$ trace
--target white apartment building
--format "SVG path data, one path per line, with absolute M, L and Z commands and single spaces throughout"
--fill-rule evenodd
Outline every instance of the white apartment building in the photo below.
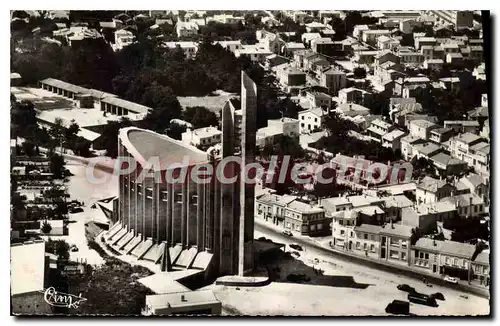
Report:
M 115 42 L 113 48 L 116 51 L 118 51 L 129 45 L 133 44 L 135 40 L 135 37 L 132 32 L 122 29 L 121 30 L 115 31 Z
M 193 59 L 196 55 L 198 49 L 198 45 L 194 42 L 187 41 L 183 42 L 165 42 L 165 46 L 169 48 L 170 49 L 176 49 L 177 47 L 181 48 L 184 53 L 185 57 L 189 59 Z
M 216 144 L 221 142 L 222 132 L 215 127 L 205 127 L 201 128 L 192 130 L 188 128 L 186 132 L 182 133 L 182 142 L 189 145 L 195 146 L 208 147 Z
M 324 120 L 325 116 L 325 112 L 320 108 L 313 108 L 308 110 L 302 111 L 298 113 L 299 120 L 300 126 L 299 124 L 300 133 L 308 133 L 312 132 L 317 129 L 320 129 Z
M 178 37 L 180 38 L 185 37 L 189 37 L 198 34 L 199 28 L 198 24 L 195 22 L 191 22 L 193 21 L 186 22 L 178 21 L 176 25 L 176 32 Z

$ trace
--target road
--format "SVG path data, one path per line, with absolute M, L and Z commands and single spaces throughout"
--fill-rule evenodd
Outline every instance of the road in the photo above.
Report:
M 416 278 L 410 273 L 402 271 L 398 272 L 394 267 L 379 266 L 374 263 L 365 261 L 359 258 L 344 256 L 342 254 L 333 252 L 317 243 L 312 242 L 310 238 L 301 236 L 296 234 L 292 237 L 285 236 L 275 229 L 267 225 L 261 220 L 255 219 L 255 239 L 263 236 L 277 242 L 287 244 L 287 249 L 290 250 L 288 245 L 292 243 L 300 244 L 308 254 L 320 257 L 324 259 L 333 261 L 337 264 L 342 264 L 345 268 L 355 272 L 362 270 L 366 274 L 374 278 L 382 278 L 392 280 L 396 278 L 400 279 L 399 282 L 409 284 L 415 287 L 422 286 L 421 277 Z M 455 295 L 463 294 L 463 292 L 470 292 L 455 285 L 442 282 L 436 282 L 431 280 L 434 289 L 432 291 L 436 292 L 438 287 L 440 292 L 451 292 Z M 484 293 L 480 293 L 480 297 L 484 297 Z

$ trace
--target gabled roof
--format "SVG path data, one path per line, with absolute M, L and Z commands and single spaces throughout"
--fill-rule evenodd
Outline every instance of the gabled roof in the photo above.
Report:
M 451 241 L 443 241 L 435 240 L 428 238 L 421 238 L 415 243 L 414 247 L 420 249 L 425 249 L 453 256 L 468 258 L 471 258 L 475 251 L 475 246 L 470 244 L 463 243 Z
M 391 227 L 391 224 L 387 224 L 381 229 L 380 234 L 384 234 L 408 238 L 411 237 L 411 231 L 413 227 L 405 225 L 394 223 L 393 223 Z
M 427 176 L 425 176 L 417 185 L 417 189 L 420 189 L 435 193 L 436 192 L 443 187 L 447 185 L 447 184 L 446 180 L 441 180 L 437 179 Z

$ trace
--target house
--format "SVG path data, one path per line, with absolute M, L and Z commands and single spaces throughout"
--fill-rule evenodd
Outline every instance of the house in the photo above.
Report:
M 408 207 L 412 207 L 414 205 L 412 201 L 402 194 L 394 195 L 384 198 L 384 202 L 383 207 L 385 208 L 386 216 L 388 220 L 397 221 L 401 220 L 403 216 L 403 209 Z
M 441 59 L 426 59 L 423 64 L 424 68 L 424 69 L 428 69 L 434 71 L 441 71 L 444 64 L 444 61 Z
M 478 134 L 480 126 L 479 122 L 474 120 L 454 120 L 456 121 L 445 120 L 444 123 L 444 127 L 452 129 L 455 133 L 461 133 L 466 134 L 464 133 Z
M 433 46 L 437 44 L 437 41 L 435 37 L 415 37 L 414 40 L 415 47 L 417 50 L 421 48 L 423 46 Z
M 259 43 L 257 45 L 258 47 L 263 49 L 269 52 L 277 54 L 280 53 L 281 50 L 285 43 L 279 36 L 278 34 L 269 32 L 263 29 L 256 31 L 256 39 L 257 39 Z
M 192 35 L 197 35 L 199 31 L 199 27 L 197 23 L 190 21 L 186 22 L 180 21 L 178 21 L 175 27 L 178 38 L 189 37 L 194 36 Z
M 180 48 L 183 52 L 186 58 L 189 59 L 194 59 L 198 50 L 198 46 L 196 42 L 186 41 L 182 42 L 166 42 L 164 43 L 167 48 L 172 49 Z
M 420 204 L 414 207 L 407 207 L 402 209 L 402 224 L 407 225 L 414 228 L 418 228 L 427 234 L 437 231 L 437 222 L 441 222 L 445 220 L 455 218 L 457 211 L 455 205 L 444 202 L 437 202 L 439 203 Z
M 346 74 L 343 72 L 331 66 L 321 71 L 319 75 L 320 86 L 327 88 L 330 94 L 337 96 L 339 91 L 340 90 L 346 87 Z
M 310 106 L 311 108 L 315 108 L 319 107 L 326 108 L 329 110 L 332 104 L 332 96 L 329 95 L 325 93 L 317 91 L 307 91 L 306 93 L 306 97 L 309 102 L 310 102 Z
M 431 156 L 428 159 L 430 162 L 441 176 L 460 175 L 467 169 L 467 163 L 461 160 L 455 158 L 443 152 L 439 152 Z
M 410 240 L 412 233 L 412 227 L 405 225 L 391 222 L 383 226 L 379 233 L 380 237 L 380 258 L 395 263 L 406 265 L 410 265 Z
M 377 43 L 377 39 L 381 36 L 385 36 L 390 37 L 391 35 L 391 31 L 386 29 L 380 30 L 374 29 L 364 30 L 362 36 L 362 40 L 368 44 L 372 45 L 376 45 Z
M 338 104 L 347 103 L 352 103 L 359 104 L 365 106 L 370 106 L 372 99 L 372 93 L 352 87 L 348 88 L 345 88 L 338 91 Z
M 348 250 L 349 239 L 354 239 L 354 229 L 356 225 L 357 217 L 357 212 L 351 210 L 347 211 L 342 210 L 332 214 L 333 223 L 332 221 L 332 247 L 339 249 Z M 351 240 L 351 251 L 353 246 Z
M 409 125 L 409 131 L 410 135 L 414 137 L 419 138 L 426 140 L 429 140 L 430 136 L 430 131 L 439 127 L 439 125 L 437 125 L 430 121 L 417 119 L 418 120 L 412 120 Z
M 273 224 L 283 226 L 283 224 L 285 213 L 285 209 L 288 204 L 297 199 L 298 198 L 294 196 L 286 195 L 287 194 L 281 196 L 273 194 L 265 194 L 255 197 L 256 216 L 262 218 L 266 221 L 271 220 Z
M 447 77 L 445 78 L 440 78 L 439 81 L 440 84 L 442 89 L 450 90 L 451 92 L 458 93 L 460 90 L 460 78 L 456 77 Z
M 473 217 L 482 216 L 485 212 L 485 204 L 483 198 L 475 194 L 467 193 L 469 194 L 464 194 L 442 198 L 441 201 L 447 202 L 455 205 L 457 209 L 457 214 L 462 217 L 468 217 L 466 218 Z
M 425 76 L 416 76 L 418 77 L 399 78 L 395 81 L 394 94 L 398 96 L 402 96 L 406 98 L 412 97 L 416 97 L 415 96 L 409 95 L 403 96 L 404 94 L 404 88 L 413 87 L 419 87 L 426 88 L 430 83 L 431 82 L 429 78 Z
M 288 65 L 281 65 L 276 71 L 277 78 L 282 86 L 287 89 L 295 88 L 299 88 L 306 84 L 306 74 L 302 71 L 298 69 Z
M 288 204 L 285 211 L 284 228 L 288 230 L 300 232 L 301 235 L 316 236 L 325 235 L 330 233 L 330 227 L 331 219 L 325 217 L 325 212 L 322 208 L 301 202 L 296 199 Z
M 327 38 L 324 37 L 320 38 L 315 38 L 310 41 L 311 50 L 317 53 L 328 55 L 332 55 L 333 54 L 335 49 L 335 45 L 331 38 Z
M 257 62 L 264 63 L 266 57 L 274 53 L 274 52 L 270 50 L 265 46 L 264 46 L 260 43 L 253 45 L 244 45 L 239 49 L 235 50 L 235 57 L 239 57 L 243 55 L 248 56 L 252 62 Z
M 433 143 L 429 142 L 422 142 L 424 143 L 420 143 L 413 145 L 412 152 L 413 150 L 413 155 L 417 160 L 421 158 L 426 158 L 424 159 L 430 160 L 431 157 L 443 151 L 443 148 Z
M 487 205 L 489 201 L 489 185 L 484 181 L 482 177 L 475 173 L 471 173 L 462 177 L 459 181 L 467 187 L 471 193 L 483 198 L 483 199 Z
M 270 55 L 265 58 L 265 66 L 268 70 L 276 66 L 283 64 L 288 64 L 290 60 L 288 58 L 274 54 Z
M 395 64 L 399 64 L 400 62 L 400 57 L 390 50 L 382 50 L 384 51 L 379 51 L 375 57 L 375 61 L 374 62 L 376 67 L 377 67 L 389 61 L 394 63 Z
M 326 115 L 322 108 L 312 108 L 307 110 L 301 111 L 298 114 L 299 121 L 300 125 L 299 130 L 300 128 L 300 133 L 309 133 L 315 130 L 320 129 L 324 120 Z
M 241 40 L 231 40 L 227 41 L 215 41 L 214 44 L 217 44 L 221 46 L 225 49 L 228 50 L 234 54 L 236 51 L 242 48 L 242 45 Z
M 377 225 L 365 224 L 361 224 L 361 225 L 354 227 L 354 236 L 349 238 L 349 242 L 347 247 L 349 251 L 353 251 L 358 254 L 368 257 L 375 258 L 380 258 L 381 252 L 381 237 L 380 233 L 383 227 Z
M 115 34 L 115 42 L 113 48 L 116 51 L 118 51 L 129 45 L 134 43 L 135 39 L 135 37 L 133 33 L 129 31 L 124 29 L 120 29 L 120 30 L 115 31 L 114 36 Z
M 384 35 L 377 37 L 377 48 L 381 50 L 392 50 L 396 48 L 400 45 L 400 41 L 394 38 L 389 37 Z
M 417 183 L 416 192 L 416 200 L 418 204 L 424 203 L 425 204 L 431 203 L 435 203 L 439 201 L 444 198 L 451 196 L 456 189 L 457 188 L 450 184 L 446 180 L 431 178 L 433 177 L 425 176 L 421 181 Z
M 376 58 L 378 54 L 378 51 L 364 50 L 358 50 L 360 51 L 355 51 L 355 55 L 354 56 L 351 60 L 356 63 L 360 65 L 369 65 L 369 66 L 375 63 Z
M 424 269 L 437 275 L 447 275 L 467 280 L 469 276 L 469 270 L 472 257 L 475 251 L 475 246 L 468 244 L 451 241 L 445 241 L 435 240 L 428 238 L 420 238 L 412 247 L 411 265 L 420 268 Z
M 382 146 L 385 147 L 390 148 L 394 151 L 401 149 L 401 138 L 405 136 L 407 134 L 401 130 L 395 129 L 387 133 L 382 136 Z
M 309 72 L 313 72 L 317 74 L 320 74 L 322 70 L 324 70 L 331 66 L 331 65 L 330 61 L 321 56 L 322 57 L 315 57 L 309 60 L 308 59 L 308 64 L 306 68 Z
M 299 120 L 291 118 L 286 117 L 280 119 L 268 120 L 268 126 L 263 128 L 258 129 L 256 135 L 256 141 L 258 146 L 264 146 L 267 144 L 275 144 L 279 137 L 281 136 L 298 137 L 300 133 L 299 130 Z
M 398 54 L 400 58 L 400 62 L 403 64 L 409 64 L 418 66 L 422 65 L 425 59 L 424 55 L 421 53 L 416 51 L 416 50 L 406 47 L 400 47 L 398 53 Z
M 265 17 L 261 17 L 261 20 L 262 24 L 263 24 L 270 28 L 274 27 L 279 26 L 281 25 L 279 21 L 278 20 L 273 18 L 274 17 L 266 16 Z
M 490 283 L 490 256 L 489 252 L 483 251 L 477 255 L 474 260 L 471 261 L 471 276 L 469 280 L 479 282 L 479 284 L 488 287 Z
M 477 120 L 480 125 L 480 126 L 484 126 L 484 122 L 489 118 L 489 110 L 488 106 L 481 106 L 483 107 L 478 107 L 473 110 L 469 111 L 467 114 L 470 120 Z M 486 103 L 487 105 L 487 101 L 486 99 Z
M 463 55 L 460 53 L 448 53 L 446 56 L 446 62 L 450 64 L 458 65 L 462 63 L 464 58 L 463 59 Z
M 352 103 L 342 103 L 337 106 L 336 111 L 340 113 L 341 115 L 346 116 L 354 117 L 359 115 L 361 116 L 365 116 L 370 114 L 370 109 L 358 104 Z
M 450 151 L 452 156 L 461 160 L 465 161 L 472 167 L 476 168 L 476 164 L 480 164 L 484 166 L 489 163 L 489 144 L 484 140 L 478 136 L 471 133 L 464 133 L 450 139 Z M 486 155 L 486 161 L 484 159 Z
M 313 22 L 306 24 L 305 25 L 307 33 L 310 33 L 319 32 L 322 30 L 327 28 L 327 25 L 317 22 L 313 21 Z
M 326 198 L 320 199 L 319 205 L 325 209 L 327 217 L 328 216 L 334 216 L 337 212 L 348 211 L 352 210 L 353 206 L 352 202 L 351 202 L 347 196 L 340 196 L 336 197 Z
M 352 35 L 354 38 L 361 39 L 364 32 L 369 30 L 370 28 L 367 26 L 369 25 L 355 25 L 353 29 L 353 31 Z
M 435 128 L 430 130 L 429 140 L 438 144 L 448 141 L 451 137 L 455 135 L 455 134 L 454 130 L 450 128 L 441 127 L 439 128 Z
M 375 119 L 377 120 L 372 121 L 370 126 L 368 129 L 369 135 L 375 140 L 379 142 L 382 142 L 382 137 L 394 129 L 394 126 L 380 119 Z
M 413 114 L 420 113 L 424 110 L 420 103 L 413 102 L 414 98 L 409 98 L 413 101 L 406 102 L 402 102 L 398 104 L 394 105 L 394 106 L 389 112 L 392 122 L 401 127 L 406 127 L 404 126 L 408 125 L 409 128 L 409 123 L 407 124 L 405 123 L 405 119 L 409 116 Z
M 413 146 L 417 145 L 415 144 L 420 144 L 425 142 L 425 141 L 419 138 L 413 137 L 410 135 L 406 135 L 400 139 L 401 145 L 401 152 L 405 160 L 410 160 L 416 155 L 413 150 Z
M 198 147 L 207 148 L 216 144 L 220 143 L 222 139 L 222 132 L 215 127 L 205 127 L 192 130 L 189 128 L 181 135 L 183 143 L 189 145 Z
M 283 48 L 283 54 L 289 57 L 294 55 L 293 54 L 297 51 L 304 51 L 305 49 L 305 47 L 303 43 L 293 42 L 286 42 Z
M 313 39 L 317 39 L 322 38 L 321 34 L 317 33 L 303 33 L 301 36 L 301 41 L 309 47 L 311 47 L 311 42 Z

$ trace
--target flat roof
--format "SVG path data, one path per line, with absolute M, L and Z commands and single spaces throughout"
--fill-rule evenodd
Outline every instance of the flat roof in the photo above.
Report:
M 123 144 L 134 158 L 144 165 L 146 161 L 153 157 L 158 157 L 162 170 L 167 169 L 171 164 L 176 163 L 181 164 L 185 155 L 189 158 L 189 165 L 209 162 L 207 153 L 200 150 L 193 146 L 188 145 L 164 135 L 159 134 L 151 131 L 133 127 L 129 127 L 120 129 L 119 136 Z
M 157 294 L 167 294 L 172 293 L 189 291 L 189 289 L 175 280 L 170 274 L 169 272 L 163 272 L 155 274 L 150 276 L 139 279 L 138 281 L 150 289 Z
M 146 295 L 146 305 L 150 305 L 154 309 L 170 307 L 180 307 L 198 305 L 214 303 L 221 303 L 215 296 L 212 290 L 200 290 L 196 291 L 190 291 L 174 293 L 166 294 L 150 295 Z

